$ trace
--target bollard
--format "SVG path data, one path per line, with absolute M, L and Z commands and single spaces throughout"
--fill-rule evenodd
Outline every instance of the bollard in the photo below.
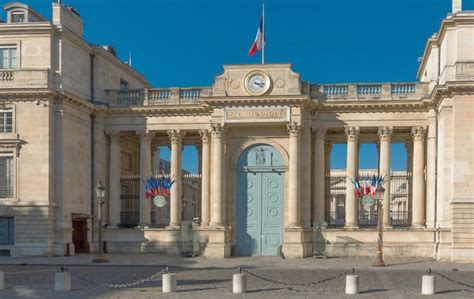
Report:
M 346 275 L 346 280 L 345 293 L 349 295 L 354 295 L 359 293 L 359 276 L 357 275 Z
M 233 274 L 233 293 L 237 294 L 246 293 L 247 291 L 247 275 L 242 273 L 242 269 L 239 267 L 238 269 L 239 273 Z
M 70 291 L 71 289 L 71 273 L 67 271 L 63 272 L 59 272 L 55 273 L 55 277 L 54 286 L 55 291 Z
M 4 285 L 4 272 L 2 271 L 0 271 L 0 290 L 3 290 L 5 286 Z
M 176 292 L 177 287 L 177 283 L 176 274 L 174 273 L 166 273 L 162 275 L 162 282 L 163 284 L 162 289 L 163 293 L 171 293 Z
M 436 275 L 423 275 L 422 278 L 422 294 L 425 295 L 434 295 L 436 291 L 435 290 Z

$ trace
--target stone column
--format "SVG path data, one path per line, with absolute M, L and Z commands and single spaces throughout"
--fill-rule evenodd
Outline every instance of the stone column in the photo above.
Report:
M 182 178 L 181 160 L 182 158 L 182 139 L 184 135 L 183 131 L 177 130 L 169 130 L 168 133 L 171 143 L 171 168 L 170 172 L 171 178 L 175 181 L 171 188 L 170 193 L 170 221 L 169 228 L 179 228 L 181 225 L 181 217 L 182 213 L 181 208 L 182 207 L 181 200 Z
M 211 172 L 210 171 L 210 157 L 211 153 L 210 148 L 210 134 L 208 130 L 201 130 L 199 131 L 202 141 L 202 146 L 201 153 L 202 151 L 201 166 L 201 222 L 201 226 L 205 227 L 209 226 L 210 222 L 210 189 L 211 185 L 210 176 Z
M 325 162 L 324 160 L 325 166 L 325 195 L 327 195 L 329 199 L 331 195 L 330 176 L 331 178 L 330 160 L 332 148 L 332 144 L 326 141 L 325 146 Z M 330 212 L 329 203 L 330 202 L 325 202 L 325 212 Z M 326 177 L 330 178 L 328 179 L 330 180 L 326 181 Z
M 295 122 L 292 122 L 286 125 L 290 136 L 289 153 L 290 158 L 289 165 L 289 173 L 288 212 L 288 227 L 301 227 L 300 203 L 298 183 L 299 181 L 299 173 L 300 169 L 299 160 L 299 134 L 301 127 L 301 125 Z
M 384 227 L 388 228 L 392 227 L 390 211 L 391 209 L 391 176 L 390 151 L 390 147 L 393 130 L 391 127 L 380 127 L 378 131 L 379 138 L 380 142 L 380 175 L 384 178 L 384 182 L 383 186 L 385 190 L 383 201 L 383 223 Z
M 413 149 L 413 217 L 413 221 L 412 226 L 420 228 L 425 226 L 425 172 L 424 174 L 425 166 L 425 159 L 424 155 L 425 151 L 424 146 L 426 133 L 426 129 L 420 126 L 418 127 L 412 127 L 412 135 L 414 140 Z
M 407 201 L 404 206 L 405 207 L 404 212 L 408 213 L 408 217 L 409 221 L 412 221 L 412 214 L 413 198 L 412 194 L 413 188 L 412 190 L 413 180 L 413 144 L 412 140 L 408 140 L 406 141 L 405 142 L 405 146 L 407 154 L 407 188 L 406 186 L 407 194 Z
M 346 200 L 345 204 L 346 214 L 346 221 L 345 226 L 348 228 L 358 228 L 358 204 L 355 195 L 353 183 L 352 183 L 357 175 L 357 164 L 358 155 L 357 151 L 358 147 L 359 132 L 360 132 L 358 127 L 351 127 L 347 126 L 345 130 L 347 138 L 347 156 L 346 179 Z
M 427 144 L 426 175 L 427 183 L 426 190 L 426 224 L 428 228 L 435 228 L 435 216 L 436 208 L 435 206 L 436 190 L 436 142 L 437 134 L 436 113 L 435 109 L 429 109 L 428 123 Z
M 212 209 L 211 216 L 211 226 L 216 227 L 225 227 L 225 222 L 224 207 L 225 195 L 223 191 L 224 177 L 224 147 L 225 131 L 224 126 L 218 123 L 212 124 L 212 163 L 212 180 L 211 189 L 212 187 L 211 200 Z
M 160 148 L 159 144 L 155 143 L 153 144 L 152 145 L 152 174 L 159 174 L 160 172 L 160 167 L 159 163 L 160 157 Z
M 118 224 L 120 224 L 121 204 L 121 181 L 120 183 L 121 175 L 121 146 L 120 131 L 112 131 L 107 133 L 110 137 L 109 174 L 109 185 L 108 189 L 109 193 L 109 219 L 110 227 L 117 227 Z
M 326 157 L 325 152 L 325 136 L 326 128 L 313 128 L 314 136 L 314 177 L 313 175 L 314 183 L 314 200 L 313 204 L 314 208 L 314 224 L 318 226 L 326 226 L 325 219 L 325 171 L 326 167 L 325 162 Z
M 147 131 L 136 131 L 137 135 L 139 135 L 140 139 L 140 178 L 144 180 L 150 177 L 152 173 L 151 160 L 151 134 Z M 140 220 L 140 226 L 144 227 L 149 225 L 151 221 L 151 200 L 145 200 L 145 188 L 144 183 L 140 182 L 139 208 L 140 214 L 139 218 Z

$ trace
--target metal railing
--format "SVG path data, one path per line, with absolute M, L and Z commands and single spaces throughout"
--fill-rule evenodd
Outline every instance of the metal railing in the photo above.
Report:
M 358 216 L 358 223 L 359 227 L 377 227 L 378 214 L 377 211 L 373 210 L 375 211 L 359 211 Z
M 345 225 L 345 212 L 343 209 L 342 211 L 334 212 L 326 212 L 325 215 L 325 219 L 327 224 L 329 228 L 342 227 Z
M 411 223 L 411 215 L 412 214 L 407 211 L 391 211 L 390 213 L 391 223 L 393 227 L 410 227 Z

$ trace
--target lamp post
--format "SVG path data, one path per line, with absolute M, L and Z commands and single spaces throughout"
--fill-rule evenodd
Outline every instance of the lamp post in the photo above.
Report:
M 98 253 L 93 260 L 93 263 L 107 263 L 111 261 L 108 258 L 104 253 L 103 242 L 103 234 L 102 211 L 102 205 L 104 204 L 105 190 L 106 189 L 102 182 L 99 182 L 95 188 L 98 205 L 97 215 L 99 229 L 98 233 L 99 251 Z
M 385 267 L 385 264 L 383 260 L 383 212 L 382 203 L 383 197 L 385 190 L 381 184 L 378 184 L 376 191 L 377 210 L 378 224 L 377 228 L 378 230 L 377 248 L 377 252 L 375 260 L 372 266 L 375 267 Z

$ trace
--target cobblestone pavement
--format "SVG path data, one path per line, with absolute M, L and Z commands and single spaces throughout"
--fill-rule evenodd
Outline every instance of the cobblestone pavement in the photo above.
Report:
M 178 277 L 178 293 L 172 294 L 161 294 L 161 277 L 138 286 L 124 289 L 115 289 L 99 285 L 98 283 L 121 284 L 140 280 L 161 271 L 161 267 L 85 266 L 77 266 L 67 267 L 72 274 L 72 291 L 63 293 L 53 291 L 54 279 L 54 273 L 59 271 L 58 267 L 46 266 L 2 266 L 1 270 L 5 272 L 5 290 L 0 290 L 0 298 L 127 298 L 225 298 L 229 297 L 262 298 L 342 298 L 351 297 L 344 294 L 345 275 L 318 284 L 303 286 L 291 286 L 291 284 L 302 284 L 315 282 L 341 274 L 341 270 L 314 269 L 283 269 L 267 268 L 249 269 L 250 272 L 266 279 L 284 282 L 288 285 L 266 281 L 248 274 L 248 293 L 244 295 L 232 295 L 232 275 L 237 269 L 228 268 L 187 269 L 183 268 L 171 269 Z M 378 298 L 426 298 L 420 294 L 421 286 L 421 277 L 425 271 L 409 270 L 394 270 L 379 269 L 355 271 L 359 276 L 361 294 L 355 297 Z M 437 276 L 437 298 L 474 298 L 474 289 L 460 286 Z M 439 272 L 458 281 L 474 285 L 474 272 L 468 271 L 445 271 Z

